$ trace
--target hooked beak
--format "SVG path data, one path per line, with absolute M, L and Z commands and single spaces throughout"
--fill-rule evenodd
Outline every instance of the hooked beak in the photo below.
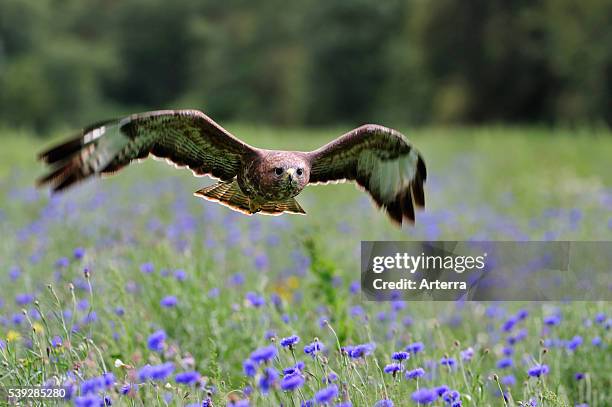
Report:
M 286 170 L 286 173 L 289 180 L 289 182 L 293 183 L 295 180 L 295 170 L 294 168 L 290 168 Z

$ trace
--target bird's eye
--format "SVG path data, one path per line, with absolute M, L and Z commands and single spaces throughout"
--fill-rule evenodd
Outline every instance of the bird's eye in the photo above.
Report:
M 300 168 L 298 168 L 296 172 L 298 176 L 301 176 L 303 174 L 303 170 Z
M 276 167 L 274 170 L 276 175 L 281 175 L 283 173 L 283 169 L 280 167 Z

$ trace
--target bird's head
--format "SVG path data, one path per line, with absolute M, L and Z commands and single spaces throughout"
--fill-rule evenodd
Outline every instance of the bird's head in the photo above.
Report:
M 288 152 L 277 152 L 267 156 L 262 163 L 262 168 L 264 175 L 264 180 L 268 187 L 275 190 L 289 191 L 296 194 L 304 188 L 308 182 L 309 176 L 309 167 L 304 159 L 296 154 Z

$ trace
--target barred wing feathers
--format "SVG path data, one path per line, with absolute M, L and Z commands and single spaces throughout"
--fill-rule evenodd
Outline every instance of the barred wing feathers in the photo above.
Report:
M 313 152 L 308 153 L 311 166 L 309 183 L 319 183 L 342 182 L 346 180 L 355 181 L 370 194 L 378 206 L 384 209 L 392 220 L 401 225 L 404 219 L 414 223 L 414 206 L 424 207 L 425 203 L 423 184 L 426 179 L 426 166 L 420 154 L 401 133 L 385 127 L 376 125 L 364 125 L 344 135 Z
M 236 177 L 241 161 L 255 154 L 255 149 L 234 137 L 202 112 L 195 110 L 164 110 L 131 115 L 123 119 L 100 122 L 85 128 L 79 136 L 40 154 L 39 158 L 50 166 L 50 172 L 38 181 L 39 185 L 50 184 L 54 192 L 62 190 L 86 178 L 116 172 L 133 161 L 146 158 L 149 154 L 169 161 L 179 167 L 188 167 L 196 176 L 208 175 L 225 181 Z

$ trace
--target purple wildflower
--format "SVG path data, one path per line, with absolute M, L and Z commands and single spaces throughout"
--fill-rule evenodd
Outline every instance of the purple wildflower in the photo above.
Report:
M 268 346 L 260 348 L 252 352 L 250 356 L 251 360 L 257 363 L 262 363 L 270 360 L 274 358 L 277 354 L 277 348 L 273 345 L 268 345 Z
M 163 307 L 168 308 L 174 307 L 177 305 L 178 301 L 176 297 L 171 295 L 165 297 L 160 301 L 160 305 Z
M 293 346 L 294 345 L 300 341 L 300 337 L 296 335 L 291 335 L 291 336 L 283 338 L 280 342 L 281 346 L 286 347 L 292 348 Z
M 81 247 L 78 247 L 74 249 L 73 255 L 75 259 L 79 260 L 83 258 L 85 254 L 85 249 Z
M 574 374 L 574 378 L 576 381 L 580 381 L 581 380 L 585 377 L 584 373 L 578 372 Z
M 503 358 L 499 360 L 498 359 L 497 365 L 496 363 L 497 368 L 502 369 L 508 368 L 513 366 L 513 360 L 510 358 Z
M 153 351 L 160 352 L 164 351 L 163 350 L 166 338 L 166 334 L 164 330 L 158 330 L 149 336 L 148 341 L 148 348 Z
M 314 399 L 315 399 L 317 403 L 322 404 L 328 403 L 330 402 L 337 397 L 338 393 L 338 387 L 335 385 L 330 385 L 330 386 L 319 391 L 315 394 Z
M 150 274 L 154 272 L 154 267 L 153 263 L 149 262 L 141 264 L 140 269 L 141 272 L 146 274 Z
M 436 395 L 441 396 L 446 392 L 450 390 L 448 386 L 444 385 L 442 385 L 432 389 L 438 394 Z
M 555 326 L 560 324 L 561 321 L 561 317 L 562 316 L 554 314 L 556 315 L 551 315 L 544 317 L 543 321 L 545 322 L 543 323 L 549 326 Z
M 301 374 L 296 373 L 294 374 L 286 375 L 281 381 L 280 385 L 282 390 L 288 391 L 292 391 L 302 386 L 304 382 L 304 379 Z
M 148 379 L 155 380 L 162 380 L 169 376 L 174 370 L 174 366 L 172 362 L 168 362 L 158 365 L 146 365 L 139 370 L 138 375 L 139 379 L 143 381 Z
M 258 308 L 264 305 L 265 305 L 265 298 L 253 292 L 247 292 L 246 297 L 247 302 L 252 306 L 256 308 Z
M 268 367 L 264 371 L 259 381 L 259 386 L 263 394 L 267 394 L 278 378 L 278 372 L 274 368 Z
M 324 346 L 321 342 L 317 341 L 314 341 L 304 347 L 304 352 L 305 354 L 309 354 L 314 357 L 317 353 L 321 352 L 324 348 Z
M 398 372 L 402 370 L 402 366 L 400 364 L 396 363 L 392 363 L 385 366 L 383 370 L 386 373 L 395 375 Z
M 410 353 L 415 354 L 420 352 L 424 350 L 425 348 L 424 344 L 421 342 L 415 342 L 406 346 L 405 350 Z
M 411 397 L 413 401 L 422 404 L 431 404 L 437 399 L 438 395 L 434 390 L 426 388 L 422 388 L 412 393 Z
M 414 369 L 406 372 L 405 377 L 408 379 L 415 379 L 424 375 L 425 373 L 424 369 L 423 369 L 419 367 L 419 368 Z
M 56 335 L 56 336 L 53 337 L 51 341 L 51 345 L 54 347 L 58 347 L 62 346 L 63 342 L 61 337 Z
M 23 293 L 21 294 L 17 294 L 15 297 L 15 301 L 17 305 L 22 306 L 26 305 L 34 301 L 34 295 L 27 293 Z
M 574 351 L 582 344 L 583 340 L 581 336 L 575 335 L 567 344 L 567 349 L 571 351 Z
M 529 369 L 528 372 L 529 376 L 534 377 L 540 377 L 544 375 L 548 374 L 549 370 L 548 366 L 544 364 L 540 365 L 537 365 Z
M 507 386 L 514 386 L 516 383 L 516 378 L 512 375 L 508 375 L 503 377 L 502 376 L 501 383 Z
M 256 373 L 257 369 L 257 365 L 251 359 L 247 359 L 243 361 L 243 371 L 245 375 L 246 376 L 250 377 L 254 377 Z
M 452 367 L 456 365 L 456 361 L 454 358 L 448 357 L 444 357 L 440 359 L 440 364 L 446 366 Z
M 197 371 L 186 371 L 188 372 L 184 372 L 178 373 L 175 377 L 176 384 L 177 383 L 191 385 L 199 381 L 201 376 L 200 375 Z
M 104 405 L 104 402 L 102 398 L 93 394 L 87 394 L 89 395 L 80 396 L 76 398 L 75 398 L 74 402 L 76 407 L 99 407 Z
M 399 351 L 401 352 L 397 352 L 393 353 L 392 358 L 394 360 L 399 360 L 397 361 L 405 360 L 409 358 L 409 353 L 404 351 Z
M 474 350 L 472 347 L 468 347 L 468 348 L 460 352 L 460 357 L 461 355 L 462 360 L 467 361 L 471 360 L 474 355 Z
M 374 407 L 392 407 L 394 406 L 393 402 L 389 399 L 378 400 L 374 405 Z

